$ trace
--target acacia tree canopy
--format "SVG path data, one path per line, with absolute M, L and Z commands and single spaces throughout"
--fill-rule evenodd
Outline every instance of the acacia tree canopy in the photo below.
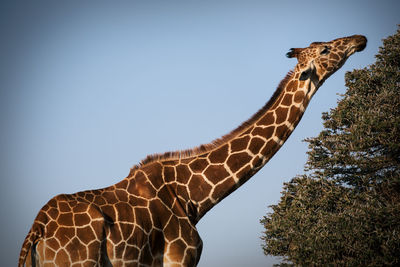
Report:
M 280 265 L 334 265 L 365 266 L 400 265 L 400 253 L 400 26 L 397 33 L 385 39 L 373 65 L 347 73 L 345 77 L 347 90 L 338 103 L 337 107 L 323 114 L 324 128 L 317 137 L 306 139 L 309 145 L 308 158 L 304 175 L 293 178 L 290 182 L 285 183 L 279 204 L 271 206 L 272 212 L 263 217 L 261 221 L 265 229 L 262 239 L 264 254 L 284 257 L 285 262 Z

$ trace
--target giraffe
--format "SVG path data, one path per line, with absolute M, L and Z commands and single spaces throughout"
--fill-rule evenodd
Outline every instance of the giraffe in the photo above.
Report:
M 367 39 L 359 34 L 327 42 L 314 42 L 305 48 L 292 48 L 286 55 L 290 58 L 297 58 L 298 62 L 293 71 L 289 72 L 281 82 L 270 100 L 248 120 L 228 134 L 210 143 L 189 150 L 150 155 L 132 168 L 128 176 L 118 183 L 106 188 L 59 195 L 51 199 L 39 212 L 22 246 L 19 262 L 20 266 L 197 266 L 202 249 L 202 241 L 196 229 L 197 222 L 214 206 L 244 183 L 266 164 L 287 139 L 299 122 L 311 98 L 328 77 L 341 67 L 351 55 L 366 48 Z

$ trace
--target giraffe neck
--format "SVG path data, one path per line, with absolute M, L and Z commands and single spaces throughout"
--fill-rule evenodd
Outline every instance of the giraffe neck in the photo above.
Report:
M 194 176 L 200 181 L 189 181 L 188 186 L 191 195 L 196 199 L 190 199 L 197 205 L 198 220 L 209 210 L 215 205 L 243 184 L 264 166 L 280 148 L 294 130 L 301 118 L 311 98 L 317 90 L 317 84 L 310 80 L 304 81 L 299 80 L 300 72 L 290 72 L 279 86 L 270 102 L 253 117 L 248 125 L 239 133 L 234 137 L 220 145 L 211 151 L 200 155 L 192 159 L 184 160 L 184 162 L 188 162 L 190 168 L 196 169 L 197 165 L 207 165 L 204 169 L 200 166 L 198 172 L 200 176 Z
M 190 150 L 151 155 L 143 161 L 141 166 L 133 168 L 129 176 L 138 181 L 140 177 L 146 177 L 144 183 L 151 185 L 149 190 L 165 198 L 169 198 L 164 202 L 171 202 L 172 207 L 180 207 L 178 212 L 186 214 L 195 224 L 209 210 L 245 182 L 264 166 L 268 161 L 279 149 L 287 139 L 299 122 L 312 96 L 317 89 L 318 84 L 309 80 L 299 81 L 300 73 L 296 68 L 294 72 L 289 72 L 285 79 L 281 82 L 270 101 L 251 118 L 229 134 L 209 144 Z M 140 194 L 144 194 L 145 190 L 141 190 Z M 160 183 L 164 183 L 163 187 Z

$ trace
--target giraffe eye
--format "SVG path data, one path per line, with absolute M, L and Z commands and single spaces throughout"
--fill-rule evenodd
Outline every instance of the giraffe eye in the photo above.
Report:
M 329 47 L 325 46 L 324 48 L 320 53 L 321 55 L 325 55 L 329 53 L 330 50 Z

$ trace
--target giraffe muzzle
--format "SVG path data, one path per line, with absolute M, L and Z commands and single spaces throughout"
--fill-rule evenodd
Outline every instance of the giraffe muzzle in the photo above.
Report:
M 354 36 L 353 36 L 355 44 L 355 51 L 358 52 L 362 51 L 366 48 L 367 42 L 367 38 L 365 36 L 361 35 L 356 35 Z

